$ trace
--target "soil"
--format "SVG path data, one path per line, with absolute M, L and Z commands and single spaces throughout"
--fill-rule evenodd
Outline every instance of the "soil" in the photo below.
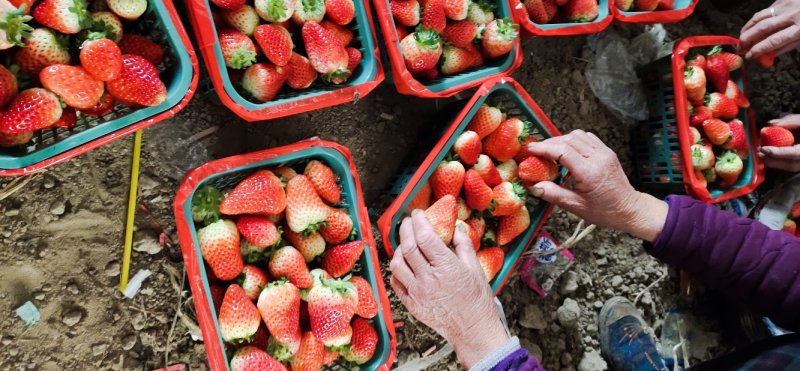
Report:
M 193 340 L 192 307 L 188 287 L 180 285 L 182 273 L 179 246 L 167 244 L 162 253 L 156 229 L 147 214 L 138 213 L 130 275 L 147 268 L 152 273 L 133 300 L 122 297 L 118 290 L 130 167 L 131 141 L 129 137 L 32 176 L 25 187 L 0 201 L 0 307 L 1 368 L 54 370 L 88 368 L 149 370 L 180 362 L 188 363 L 193 370 L 205 368 L 203 342 Z M 448 122 L 430 123 L 432 116 L 450 100 L 423 100 L 399 95 L 387 83 L 358 102 L 265 123 L 244 123 L 224 108 L 214 93 L 199 93 L 179 115 L 144 131 L 139 200 L 171 239 L 177 242 L 172 207 L 175 190 L 185 171 L 211 159 L 262 149 L 317 136 L 349 146 L 359 170 L 368 206 L 378 200 L 408 156 L 420 150 L 417 145 L 429 125 L 442 126 Z M 596 315 L 603 301 L 618 294 L 632 299 L 642 292 L 638 305 L 648 321 L 657 325 L 670 308 L 687 308 L 698 317 L 697 359 L 706 359 L 729 351 L 735 344 L 717 317 L 711 296 L 698 291 L 692 300 L 678 296 L 677 279 L 667 268 L 643 253 L 640 241 L 622 233 L 599 229 L 574 247 L 575 261 L 564 289 L 541 298 L 514 277 L 500 294 L 511 332 L 520 337 L 524 346 L 539 356 L 547 369 L 582 370 L 602 369 L 606 366 L 598 354 Z M 532 39 L 525 42 L 525 63 L 513 76 L 520 81 L 563 133 L 579 128 L 593 131 L 616 151 L 627 170 L 631 166 L 628 129 L 602 106 L 586 83 L 584 72 L 587 63 L 586 36 Z M 780 59 L 774 71 L 750 66 L 749 95 L 761 121 L 786 112 L 800 112 L 800 62 L 796 53 Z M 767 6 L 769 1 L 751 1 L 724 14 L 702 0 L 695 14 L 685 22 L 666 26 L 670 39 L 697 34 L 736 34 L 752 13 Z M 397 331 L 397 366 L 442 348 L 442 339 L 408 315 L 392 294 L 394 320 L 404 324 Z M 544 228 L 563 242 L 571 233 L 578 219 L 558 209 Z M 28 327 L 13 311 L 28 300 L 38 307 L 42 320 Z M 642 26 L 616 26 L 618 33 L 630 38 L 641 32 Z M 453 355 L 435 364 L 431 369 L 458 369 Z M 197 134 L 209 129 L 217 131 L 198 139 Z M 12 179 L 0 179 L 0 189 L 5 188 Z M 644 289 L 664 275 L 650 290 Z M 178 308 L 188 316 L 175 315 Z

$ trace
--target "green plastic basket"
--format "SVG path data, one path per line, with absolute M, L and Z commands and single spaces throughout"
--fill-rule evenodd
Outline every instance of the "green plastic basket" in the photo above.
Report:
M 0 148 L 0 174 L 19 175 L 13 171 L 26 168 L 25 173 L 38 170 L 50 164 L 38 166 L 50 159 L 74 150 L 70 157 L 74 157 L 91 149 L 83 148 L 93 141 L 136 124 L 142 127 L 155 123 L 159 120 L 147 121 L 157 115 L 172 109 L 182 101 L 187 95 L 192 93 L 190 87 L 193 81 L 193 64 L 190 56 L 191 46 L 185 44 L 170 15 L 170 11 L 162 1 L 149 0 L 147 12 L 135 23 L 126 23 L 126 31 L 146 35 L 164 48 L 164 60 L 158 67 L 161 79 L 165 82 L 168 92 L 166 100 L 158 106 L 138 108 L 132 108 L 119 104 L 109 113 L 101 117 L 81 115 L 76 125 L 72 129 L 55 128 L 38 131 L 27 146 L 15 148 Z

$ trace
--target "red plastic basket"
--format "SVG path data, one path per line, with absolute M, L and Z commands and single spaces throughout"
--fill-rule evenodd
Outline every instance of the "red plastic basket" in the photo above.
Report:
M 518 0 L 508 0 L 510 6 L 514 15 L 515 21 L 519 23 L 525 37 L 548 36 L 568 36 L 599 33 L 604 30 L 613 22 L 614 18 L 611 8 L 615 8 L 613 0 L 599 0 L 599 13 L 598 18 L 591 22 L 583 23 L 540 24 L 532 22 L 529 17 L 524 5 Z
M 697 4 L 698 0 L 679 0 L 679 2 L 687 2 L 682 6 L 676 1 L 676 9 L 670 10 L 664 10 L 648 12 L 624 12 L 620 10 L 615 6 L 611 6 L 616 21 L 622 23 L 652 24 L 659 23 L 674 23 L 682 21 L 692 14 Z

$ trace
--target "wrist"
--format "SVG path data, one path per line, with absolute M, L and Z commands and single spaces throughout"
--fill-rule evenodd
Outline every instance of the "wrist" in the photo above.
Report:
M 636 200 L 633 204 L 635 206 L 624 217 L 623 221 L 625 225 L 621 230 L 638 238 L 649 242 L 653 242 L 657 239 L 665 224 L 669 206 L 665 202 L 645 193 L 640 192 L 636 192 L 635 196 Z
M 472 367 L 494 351 L 507 343 L 510 338 L 505 328 L 499 318 L 495 315 L 490 322 L 479 326 L 475 326 L 459 334 L 458 338 L 452 339 L 448 339 L 453 346 L 458 358 L 459 363 L 467 369 Z

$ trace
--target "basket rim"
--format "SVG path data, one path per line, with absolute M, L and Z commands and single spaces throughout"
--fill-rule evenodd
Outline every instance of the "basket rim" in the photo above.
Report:
M 647 12 L 635 11 L 621 11 L 614 5 L 612 9 L 616 21 L 622 23 L 674 23 L 682 21 L 692 15 L 699 0 L 691 0 L 685 1 L 677 0 L 682 2 L 682 7 L 670 10 L 664 10 Z
M 520 0 L 507 0 L 514 14 L 515 19 L 525 31 L 527 37 L 544 36 L 571 36 L 598 33 L 609 27 L 614 20 L 613 6 L 613 1 L 609 0 L 599 0 L 598 4 L 599 10 L 598 16 L 594 21 L 585 23 L 569 23 L 539 24 L 535 23 L 529 19 L 527 12 Z

